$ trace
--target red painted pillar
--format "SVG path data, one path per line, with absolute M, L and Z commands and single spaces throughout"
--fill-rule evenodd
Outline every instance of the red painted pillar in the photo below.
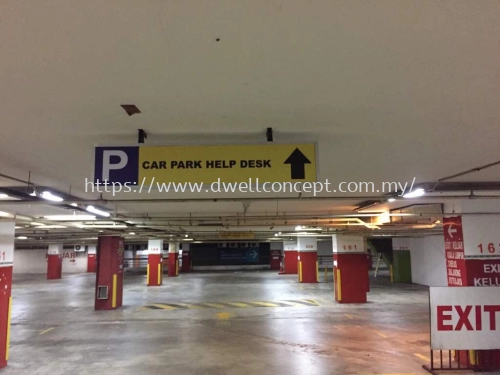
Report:
M 122 237 L 107 237 L 101 236 L 98 241 L 96 260 L 97 265 L 96 270 L 96 279 L 95 310 L 112 310 L 122 306 L 123 282 L 123 260 L 124 246 Z
M 147 286 L 158 286 L 162 285 L 163 279 L 163 267 L 162 260 L 163 244 L 163 240 L 159 239 L 150 239 L 148 242 L 148 254 L 147 277 Z
M 367 292 L 369 292 L 369 283 L 367 261 L 367 255 L 364 249 L 365 247 L 363 237 L 334 235 L 333 234 L 332 239 L 334 266 L 334 281 L 335 301 L 342 303 L 367 303 Z
M 283 243 L 281 242 L 271 242 L 270 245 L 270 269 L 273 270 L 280 270 L 281 260 L 281 256 L 283 247 Z
M 444 217 L 443 222 L 444 242 L 445 246 L 448 286 L 453 287 L 469 286 L 478 287 L 500 287 L 500 235 L 498 229 L 500 221 L 497 217 L 490 215 L 483 216 L 479 215 L 468 215 L 463 217 L 459 215 L 451 217 Z M 469 357 L 469 363 L 479 366 L 478 370 L 491 371 L 500 369 L 500 350 L 493 350 L 460 351 L 461 364 L 465 366 Z M 477 210 L 486 212 L 489 210 L 480 208 Z
M 318 283 L 318 273 L 317 250 L 317 239 L 310 237 L 298 237 L 298 270 L 299 282 L 304 283 Z
M 7 222 L 1 222 L 0 225 L 0 368 L 6 367 L 9 357 L 10 331 L 10 323 L 12 303 L 11 291 L 13 264 L 14 243 L 15 231 L 15 223 Z
M 181 272 L 189 272 L 191 269 L 191 263 L 190 248 L 189 244 L 185 243 L 183 243 L 182 248 L 182 261 Z
M 94 246 L 89 246 L 87 254 L 87 272 L 90 273 L 95 273 L 96 271 L 96 247 Z
M 175 242 L 170 242 L 169 245 L 169 249 L 168 270 L 168 276 L 170 277 L 174 277 L 179 275 L 179 262 L 178 255 L 179 247 L 179 243 Z
M 63 251 L 63 244 L 55 244 L 53 245 L 49 245 L 47 259 L 47 279 L 62 279 L 62 258 L 60 257 Z
M 296 241 L 284 241 L 284 274 L 298 274 L 298 254 L 297 249 L 298 249 Z

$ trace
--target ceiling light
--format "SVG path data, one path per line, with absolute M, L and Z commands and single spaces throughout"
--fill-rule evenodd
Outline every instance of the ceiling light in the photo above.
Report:
M 70 205 L 74 207 L 78 207 L 78 204 L 76 203 L 71 203 Z
M 44 225 L 37 228 L 40 229 L 62 229 L 67 228 L 67 226 L 61 225 Z
M 63 198 L 53 194 L 52 193 L 48 191 L 44 191 L 40 196 L 41 197 L 44 199 L 57 202 L 61 202 L 64 200 Z
M 86 210 L 89 212 L 102 216 L 109 217 L 111 214 L 108 212 L 98 209 L 93 206 L 87 206 Z
M 419 188 L 415 190 L 408 193 L 402 196 L 405 198 L 414 198 L 419 197 L 425 195 L 426 192 L 425 191 L 423 188 Z
M 88 229 L 95 228 L 113 229 L 117 229 L 128 228 L 126 227 L 128 226 L 119 224 L 120 225 L 110 225 L 91 224 L 87 225 L 75 225 L 79 228 L 84 229 L 84 228 Z
M 281 235 L 281 232 L 278 232 L 278 235 Z
M 439 224 L 442 222 L 440 220 L 436 220 L 435 222 L 434 220 L 434 224 Z
M 15 229 L 20 229 L 24 227 L 19 226 L 15 226 Z
M 6 194 L 0 193 L 0 199 L 5 199 L 10 197 Z
M 189 237 L 188 234 L 185 234 L 185 237 Z
M 396 200 L 396 198 L 390 198 L 389 197 L 388 202 L 395 202 Z
M 19 237 L 15 237 L 20 240 L 25 240 L 29 238 L 25 236 L 17 236 Z
M 79 221 L 94 220 L 97 218 L 93 215 L 81 214 L 83 215 L 50 215 L 44 216 L 45 219 L 55 221 Z
M 299 225 L 294 228 L 296 229 L 294 230 L 299 231 L 303 229 L 301 225 Z
M 193 241 L 193 239 L 189 238 L 185 238 L 184 241 Z
M 129 235 L 135 235 L 135 232 L 129 232 Z
M 45 224 L 36 222 L 31 222 L 31 225 L 39 226 L 43 226 Z
M 14 215 L 7 212 L 1 211 L 0 212 L 0 217 L 10 217 L 8 218 L 12 217 L 13 219 Z
M 125 221 L 125 223 L 132 224 L 134 224 L 134 222 L 129 220 L 130 221 Z

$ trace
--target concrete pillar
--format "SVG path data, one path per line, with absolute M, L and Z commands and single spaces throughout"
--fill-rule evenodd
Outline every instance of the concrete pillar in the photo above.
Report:
M 149 239 L 148 242 L 148 254 L 147 277 L 147 286 L 158 286 L 162 285 L 163 277 L 163 266 L 162 261 L 163 243 L 163 239 Z
M 284 241 L 284 274 L 298 274 L 298 245 L 296 240 L 294 241 Z
M 182 261 L 181 272 L 187 272 L 191 270 L 191 259 L 190 244 L 186 243 L 182 243 Z
M 87 258 L 87 272 L 90 273 L 95 273 L 96 271 L 96 246 L 91 245 L 91 246 L 88 247 Z
M 317 249 L 317 239 L 310 237 L 298 237 L 298 274 L 300 283 L 318 283 L 318 272 Z
M 368 255 L 365 250 L 365 242 L 362 236 L 352 236 L 332 235 L 332 241 L 334 265 L 334 278 L 335 300 L 340 303 L 367 303 L 367 292 L 369 291 L 368 264 Z
M 8 361 L 9 355 L 10 327 L 10 323 L 12 300 L 11 293 L 13 262 L 14 246 L 15 230 L 15 222 L 0 222 L 0 369 L 6 366 Z
M 62 260 L 60 256 L 63 251 L 63 244 L 51 244 L 48 249 L 47 262 L 47 279 L 62 279 Z
M 499 201 L 475 200 L 467 200 L 451 203 L 445 205 L 445 212 L 453 212 L 457 213 L 443 218 L 443 231 L 447 271 L 448 287 L 454 287 L 468 286 L 475 287 L 500 287 L 500 215 L 493 214 L 500 211 L 500 205 Z M 480 370 L 500 370 L 500 350 L 478 350 L 477 353 L 464 351 L 459 357 L 465 362 L 467 354 L 473 364 L 478 366 Z
M 395 283 L 412 283 L 411 266 L 411 256 L 410 252 L 411 246 L 411 238 L 392 238 L 393 255 L 393 259 L 391 273 L 391 281 Z
M 95 306 L 95 310 L 113 310 L 122 306 L 123 282 L 123 264 L 124 244 L 122 238 L 115 236 L 111 237 L 101 236 L 98 241 L 96 261 L 97 265 L 96 270 L 96 283 Z
M 270 269 L 274 270 L 278 270 L 280 269 L 281 259 L 283 247 L 283 242 L 271 242 L 270 245 Z
M 179 262 L 178 257 L 179 247 L 179 243 L 177 242 L 170 242 L 169 245 L 169 250 L 168 276 L 170 277 L 174 277 L 179 275 Z

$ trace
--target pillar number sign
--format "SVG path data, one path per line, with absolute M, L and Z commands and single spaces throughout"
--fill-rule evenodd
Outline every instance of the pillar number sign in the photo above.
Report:
M 500 259 L 500 221 L 496 215 L 465 215 L 461 217 L 463 232 L 463 236 L 465 257 L 468 259 L 475 258 L 495 258 Z M 455 228 L 452 227 L 447 229 L 452 236 Z M 447 234 L 445 230 L 445 236 Z
M 312 252 L 317 251 L 317 240 L 316 238 L 306 237 L 299 237 L 298 240 L 298 251 L 303 252 L 311 251 Z
M 163 240 L 149 240 L 148 243 L 148 253 L 151 254 L 158 254 L 162 253 L 163 249 Z
M 430 287 L 431 350 L 479 350 L 500 349 L 500 288 L 482 287 L 462 287 L 458 288 L 440 287 Z
M 15 223 L 5 222 L 0 224 L 0 267 L 8 267 L 13 265 L 14 245 L 15 227 Z
M 284 247 L 284 251 L 296 251 L 298 248 L 297 242 L 295 241 L 284 241 L 283 245 Z
M 364 253 L 365 249 L 364 238 L 360 236 L 352 236 L 332 235 L 332 243 L 333 253 Z

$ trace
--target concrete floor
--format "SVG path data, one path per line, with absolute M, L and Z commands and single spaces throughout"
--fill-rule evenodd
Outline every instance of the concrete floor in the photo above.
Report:
M 11 347 L 9 365 L 2 374 L 140 374 L 195 374 L 212 375 L 235 374 L 299 374 L 303 375 L 348 374 L 425 374 L 421 367 L 429 356 L 428 305 L 427 287 L 390 284 L 386 277 L 372 278 L 372 291 L 369 295 L 369 303 L 360 305 L 340 305 L 333 302 L 332 283 L 298 284 L 296 275 L 279 275 L 275 272 L 186 273 L 176 278 L 166 278 L 162 287 L 145 287 L 145 275 L 125 274 L 124 307 L 116 311 L 94 312 L 93 307 L 95 275 L 65 276 L 62 280 L 46 281 L 44 275 L 18 275 L 14 278 Z M 319 306 L 233 308 L 229 307 L 167 310 L 142 310 L 141 306 L 157 303 L 201 303 L 299 300 L 314 300 Z

